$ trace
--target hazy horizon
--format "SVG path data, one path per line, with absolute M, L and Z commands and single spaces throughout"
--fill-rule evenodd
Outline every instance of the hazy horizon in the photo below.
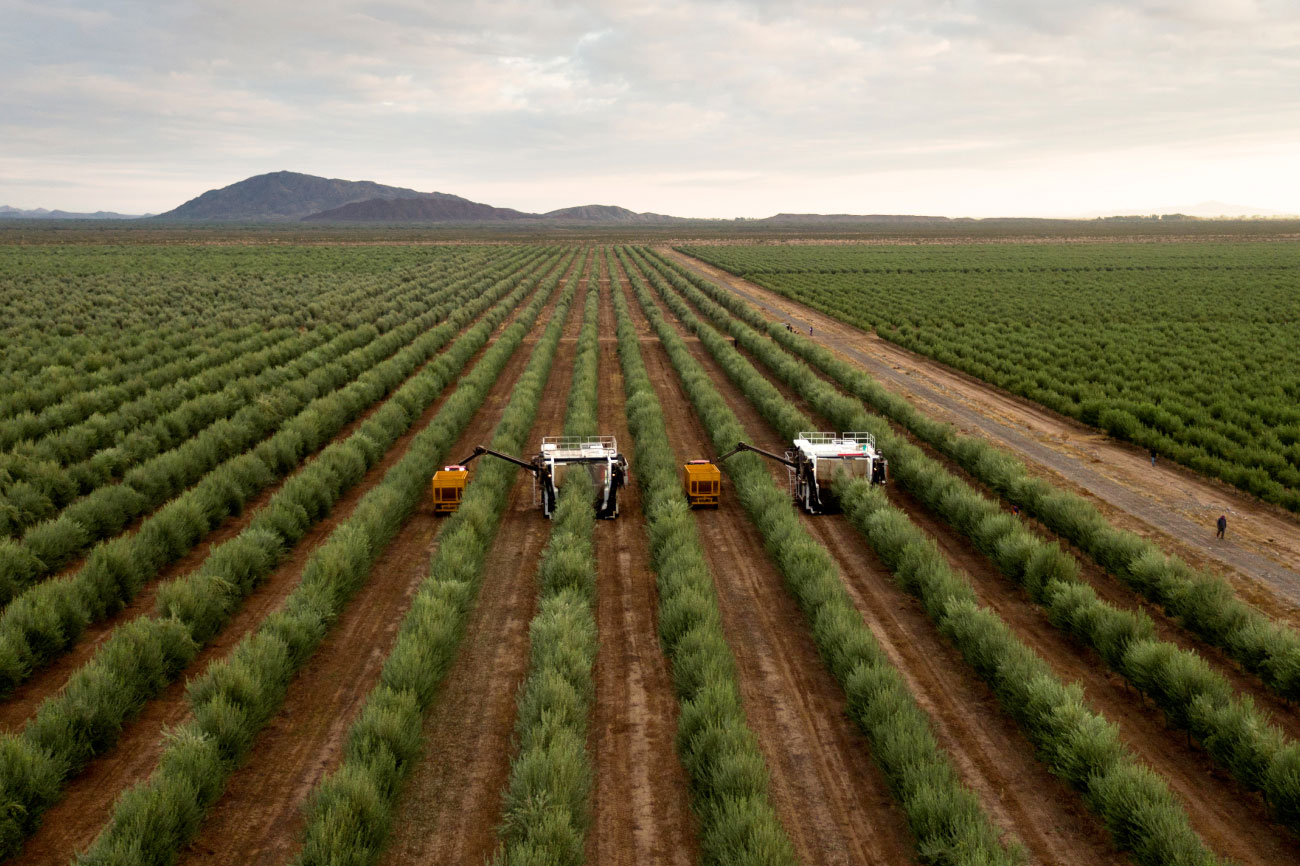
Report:
M 1300 213 L 1300 7 L 1274 0 L 1145 0 L 1048 6 L 1026 0 L 782 4 L 773 2 L 523 2 L 423 4 L 412 0 L 325 0 L 307 10 L 281 2 L 89 3 L 0 0 L 6 86 L 0 97 L 0 205 L 81 212 L 160 213 L 210 190 L 278 169 L 441 192 L 533 213 L 594 202 L 688 217 L 762 217 L 781 212 L 1070 217 L 1185 207 L 1208 200 L 1277 213 Z

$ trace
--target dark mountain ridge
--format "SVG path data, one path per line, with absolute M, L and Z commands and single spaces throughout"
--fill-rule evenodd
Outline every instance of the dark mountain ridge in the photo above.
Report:
M 274 221 L 295 220 L 354 202 L 383 197 L 389 199 L 415 198 L 426 194 L 413 190 L 383 185 L 368 181 L 353 181 L 325 178 L 288 171 L 281 171 L 252 177 L 220 189 L 210 190 L 170 211 L 159 215 L 159 220 L 232 221 Z
M 470 222 L 526 219 L 532 216 L 509 208 L 501 208 L 474 202 L 458 196 L 435 192 L 407 198 L 372 198 L 347 204 L 303 217 L 303 221 L 368 222 Z

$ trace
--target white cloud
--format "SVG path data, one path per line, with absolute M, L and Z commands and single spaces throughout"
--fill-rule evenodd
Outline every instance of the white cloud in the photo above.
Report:
M 1300 192 L 1283 177 L 1267 187 L 1254 181 L 1264 151 L 1295 152 L 1300 142 L 1300 9 L 1286 0 L 1083 0 L 1067 5 L 1027 0 L 831 3 L 541 0 L 497 2 L 180 0 L 174 3 L 0 0 L 0 142 L 0 205 L 162 211 L 210 187 L 281 168 L 482 196 L 494 204 L 544 210 L 590 200 L 683 214 L 762 215 L 779 210 L 1062 213 L 1088 211 L 1097 196 L 1161 195 L 1161 201 L 1270 197 L 1250 204 L 1300 211 Z M 35 184 L 41 178 L 73 178 L 73 185 Z M 1182 195 L 1161 194 L 1172 183 L 1187 185 Z

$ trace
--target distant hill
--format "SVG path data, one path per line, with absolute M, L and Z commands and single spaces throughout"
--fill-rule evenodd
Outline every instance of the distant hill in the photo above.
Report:
M 1192 205 L 1169 206 L 1144 210 L 1122 210 L 1091 213 L 1083 218 L 1094 218 L 1161 215 L 1178 215 L 1205 219 L 1226 218 L 1234 219 L 1258 217 L 1263 218 L 1294 217 L 1295 214 L 1251 206 L 1231 204 L 1215 201 L 1207 201 Z
M 389 199 L 416 198 L 427 194 L 408 189 L 387 186 L 367 181 L 352 181 L 325 178 L 287 171 L 282 171 L 252 177 L 220 189 L 208 191 L 172 210 L 157 216 L 158 220 L 229 221 L 275 221 L 294 220 L 355 202 L 382 197 Z
M 25 210 L 6 206 L 0 206 L 0 219 L 8 218 L 17 219 L 75 219 L 98 220 L 128 220 L 142 218 L 137 215 L 129 215 L 105 211 L 99 211 L 91 213 L 68 212 L 61 210 L 50 210 L 43 208 L 29 209 Z
M 585 205 L 554 210 L 541 215 L 542 219 L 558 221 L 576 221 L 610 223 L 664 223 L 678 221 L 682 218 L 647 212 L 638 213 L 619 206 L 597 205 Z
M 412 197 L 400 198 L 383 197 L 366 199 L 305 216 L 304 221 L 373 222 L 468 222 L 528 219 L 534 215 L 507 208 L 501 208 L 479 203 L 454 195 L 435 192 Z

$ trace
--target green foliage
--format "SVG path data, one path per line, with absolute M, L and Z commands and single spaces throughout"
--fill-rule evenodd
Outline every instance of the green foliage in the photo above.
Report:
M 929 721 L 853 606 L 831 555 L 806 532 L 785 491 L 779 488 L 756 456 L 740 454 L 723 464 L 747 513 L 764 538 L 764 544 L 811 625 L 817 647 L 849 697 L 850 714 L 872 743 L 872 755 L 885 775 L 917 839 L 918 850 L 932 863 L 1016 863 L 1022 859 L 1018 850 L 1005 848 L 974 794 L 962 785 L 948 758 L 929 732 Z M 775 388 L 719 335 L 698 319 L 643 258 L 633 255 L 660 295 L 774 426 L 790 434 L 814 426 L 788 404 Z M 646 313 L 717 448 L 721 451 L 749 438 L 682 341 L 651 302 L 643 281 L 632 273 L 632 283 Z M 913 556 L 915 546 L 901 545 L 893 554 L 920 578 L 929 563 Z
M 1119 740 L 1114 727 L 1085 706 L 1078 686 L 1061 684 L 1047 663 L 1021 642 L 994 612 L 978 606 L 969 587 L 949 569 L 937 547 L 888 502 L 882 491 L 862 481 L 844 480 L 837 484 L 846 515 L 896 573 L 900 584 L 919 597 L 940 630 L 948 637 L 980 676 L 989 684 L 1005 710 L 1017 720 L 1050 770 L 1081 791 L 1087 804 L 1107 826 L 1116 845 L 1144 864 L 1190 863 L 1211 864 L 1219 862 L 1193 832 L 1184 811 L 1161 780 L 1137 762 Z M 920 561 L 929 561 L 928 567 L 902 571 Z
M 419 730 L 421 718 L 450 666 L 481 579 L 483 563 L 497 530 L 517 469 L 499 460 L 481 464 L 459 507 L 441 531 L 428 576 L 420 586 L 377 684 L 350 730 L 344 763 L 322 781 L 311 794 L 304 845 L 295 862 L 369 864 L 377 857 L 387 833 L 394 799 L 418 749 L 409 732 Z M 578 282 L 571 279 L 561 293 L 552 317 L 515 387 L 491 440 L 492 449 L 519 454 L 532 423 Z M 513 351 L 521 344 L 573 257 L 571 252 L 521 315 L 496 338 L 482 360 L 445 403 L 440 414 L 451 412 L 462 427 L 483 399 Z M 435 420 L 412 448 L 434 450 L 455 440 L 455 430 Z M 438 460 L 422 468 L 426 480 Z
M 1217 762 L 1246 784 L 1259 786 L 1277 816 L 1300 814 L 1300 805 L 1286 787 L 1269 788 L 1259 762 L 1286 764 L 1300 748 L 1283 738 L 1250 704 L 1237 701 L 1228 682 L 1192 652 L 1153 639 L 1154 630 L 1147 616 L 1123 611 L 1103 602 L 1080 581 L 1075 561 L 1056 545 L 1047 543 L 858 406 L 842 402 L 804 366 L 788 358 L 777 345 L 729 314 L 700 290 L 706 281 L 686 279 L 679 274 L 673 285 L 720 324 L 839 427 L 872 431 L 890 459 L 894 480 L 977 544 L 1005 574 L 1021 583 L 1037 602 L 1045 606 L 1052 622 L 1098 652 L 1107 663 L 1160 706 L 1170 723 L 1196 736 Z M 1224 582 L 1166 559 L 1144 540 L 1109 528 L 1091 506 L 1071 494 L 1052 493 L 1039 500 L 1054 525 L 1073 527 L 1076 536 L 1096 539 L 1097 558 L 1122 574 L 1127 566 L 1133 581 L 1171 608 L 1197 611 L 1202 630 L 1241 635 L 1239 652 L 1248 659 L 1270 638 L 1286 647 L 1284 630 L 1266 627 L 1239 603 Z M 930 615 L 937 617 L 950 597 L 974 601 L 969 589 L 955 586 L 940 558 L 903 544 L 908 532 L 901 512 L 892 524 L 877 527 L 878 550 L 910 592 L 927 583 L 935 588 L 923 600 Z M 947 450 L 991 484 L 1020 491 L 1047 488 L 1042 481 L 1024 479 L 1022 466 L 974 439 L 950 438 L 945 430 L 923 422 L 909 409 L 909 426 L 936 441 L 952 444 Z M 745 318 L 761 318 L 751 308 L 728 296 Z M 800 344 L 769 324 L 767 330 L 789 346 Z M 824 362 L 822 368 L 843 375 L 843 366 Z M 836 378 L 861 385 L 862 379 L 838 374 Z M 1243 714 L 1252 717 L 1247 724 L 1238 723 Z M 872 521 L 890 523 L 879 513 Z
M 239 536 L 215 549 L 201 568 L 158 593 L 158 617 L 138 619 L 117 632 L 86 668 L 75 674 L 65 694 L 44 704 L 21 738 L 28 749 L 54 755 L 63 779 L 115 739 L 124 721 L 179 673 L 200 644 L 216 634 L 239 603 L 301 537 L 305 525 L 276 518 L 289 506 L 306 513 L 299 501 L 315 502 L 310 521 L 325 516 L 335 500 L 356 483 L 456 375 L 528 292 L 533 284 L 521 275 L 507 280 L 465 313 L 473 317 L 495 301 L 491 310 L 406 383 L 348 439 L 330 446 L 279 491 L 267 508 Z M 286 684 L 324 634 L 337 611 L 364 578 L 372 562 L 409 510 L 457 429 L 464 426 L 521 337 L 521 324 L 498 350 L 490 351 L 465 381 L 474 384 L 463 398 L 451 397 L 429 427 L 419 434 L 410 452 L 358 506 L 350 519 L 310 558 L 298 590 L 231 657 L 191 684 L 190 695 L 196 721 L 172 744 L 182 758 L 197 740 L 213 746 L 221 772 L 198 786 L 170 776 L 165 768 L 144 787 L 153 793 L 131 794 L 131 810 L 167 808 L 165 839 L 185 839 L 197 826 L 197 816 L 220 792 L 225 776 L 250 745 L 253 736 L 280 704 Z M 115 857 L 111 852 L 135 850 L 133 812 L 128 811 L 94 856 Z M 49 803 L 30 798 L 22 806 L 35 816 Z M 174 850 L 174 842 L 149 844 L 164 859 Z M 528 310 L 535 318 L 549 291 L 538 293 Z M 275 529 L 283 525 L 293 530 L 285 536 Z M 455 333 L 444 328 L 443 344 Z M 171 801 L 189 795 L 184 805 Z
M 1295 448 L 1300 385 L 1291 356 L 1292 324 L 1298 311 L 1291 285 L 1300 262 L 1286 243 L 1227 244 L 1198 242 L 1169 244 L 844 246 L 814 248 L 745 246 L 691 248 L 687 251 L 838 318 L 1038 402 L 1293 510 L 1300 508 L 1300 449 Z

